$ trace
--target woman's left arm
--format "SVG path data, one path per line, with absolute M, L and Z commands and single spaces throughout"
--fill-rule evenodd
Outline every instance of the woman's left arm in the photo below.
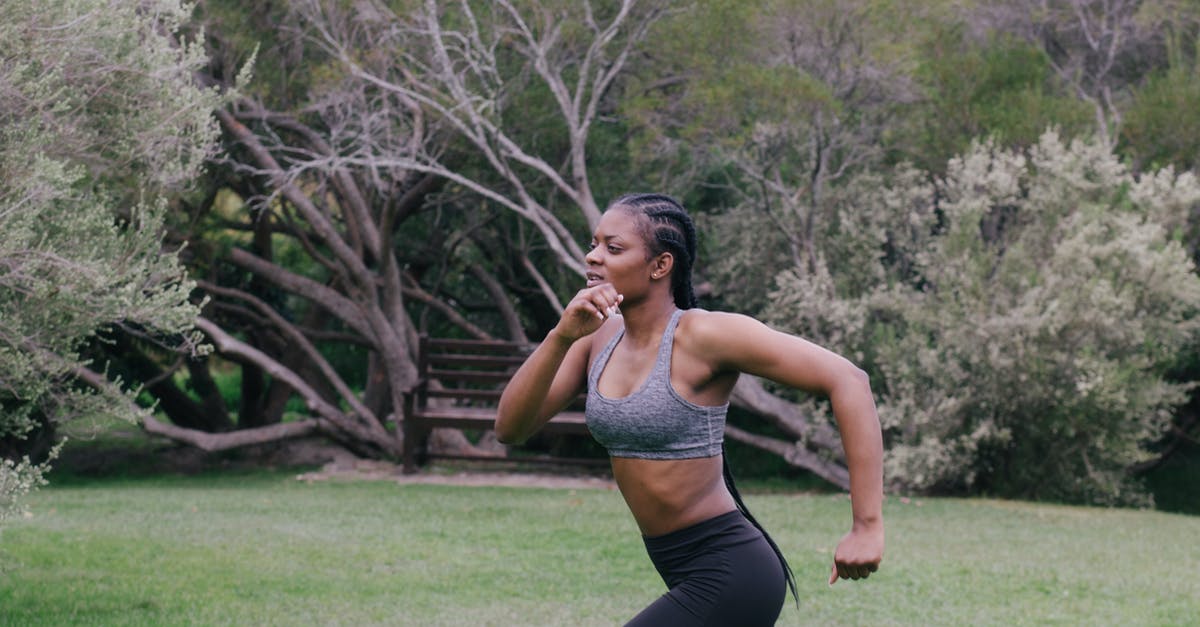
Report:
M 836 550 L 831 584 L 839 578 L 862 579 L 877 569 L 882 557 L 884 545 L 882 465 L 883 450 L 881 429 L 867 374 L 844 357 L 801 338 L 773 330 L 757 320 L 743 315 L 717 312 L 704 312 L 698 316 L 688 316 L 687 335 L 699 353 L 708 357 L 716 370 L 734 370 L 765 378 L 806 391 L 828 395 L 841 435 L 849 472 L 853 519 L 851 531 L 843 537 Z

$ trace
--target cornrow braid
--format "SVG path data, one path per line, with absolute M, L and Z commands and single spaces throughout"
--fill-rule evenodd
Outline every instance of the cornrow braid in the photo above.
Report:
M 668 251 L 674 254 L 676 265 L 672 273 L 672 292 L 675 305 L 680 309 L 688 309 L 698 306 L 692 283 L 692 272 L 696 258 L 697 238 L 693 221 L 678 201 L 668 195 L 640 193 L 623 195 L 612 202 L 610 208 L 623 208 L 636 215 L 643 215 L 648 219 L 643 222 L 642 236 L 649 246 L 652 257 Z M 794 575 L 790 566 L 776 543 L 746 507 L 737 488 L 723 447 L 723 475 L 725 483 L 738 509 L 747 520 L 760 531 L 779 559 L 784 572 L 785 580 L 798 606 L 798 595 Z
M 672 274 L 672 294 L 676 306 L 681 309 L 688 309 L 698 306 L 692 283 L 692 273 L 696 257 L 697 239 L 694 224 L 680 203 L 672 197 L 660 194 L 626 194 L 615 200 L 611 206 L 625 208 L 648 219 L 643 224 L 643 237 L 649 245 L 651 257 L 668 251 L 675 257 L 676 267 Z

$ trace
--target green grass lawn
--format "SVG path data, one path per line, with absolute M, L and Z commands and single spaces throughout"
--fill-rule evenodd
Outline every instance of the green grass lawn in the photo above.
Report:
M 188 477 L 118 478 L 50 485 L 30 498 L 30 514 L 0 530 L 0 623 L 7 625 L 126 624 L 349 625 L 619 625 L 663 591 L 621 498 L 615 491 L 427 486 L 376 481 L 304 483 L 285 473 L 226 473 Z M 865 582 L 825 585 L 832 549 L 848 525 L 849 503 L 843 495 L 750 494 L 747 501 L 783 547 L 799 579 L 799 609 L 789 602 L 779 624 L 1048 624 L 1161 625 L 1200 624 L 1200 517 L 1145 511 L 1069 507 L 983 500 L 889 499 L 885 508 L 889 546 L 882 570 Z

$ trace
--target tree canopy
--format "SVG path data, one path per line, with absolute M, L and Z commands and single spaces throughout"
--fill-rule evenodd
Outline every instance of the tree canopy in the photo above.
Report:
M 749 313 L 842 351 L 870 372 L 880 398 L 892 485 L 912 491 L 1000 494 L 1110 503 L 1145 502 L 1136 477 L 1200 427 L 1188 403 L 1200 372 L 1190 355 L 1195 345 L 1196 149 L 1186 132 L 1200 110 L 1195 83 L 1200 8 L 1173 0 L 962 3 L 879 0 L 703 0 L 685 4 L 644 0 L 381 1 L 201 2 L 181 39 L 189 8 L 166 1 L 101 16 L 80 4 L 50 12 L 7 0 L 17 18 L 0 27 L 5 52 L 0 157 L 5 205 L 48 208 L 0 213 L 7 267 L 30 269 L 0 275 L 1 342 L 13 337 L 4 416 L 14 433 L 67 404 L 112 398 L 115 381 L 145 382 L 143 423 L 149 431 L 212 451 L 319 433 L 362 455 L 389 458 L 399 453 L 404 394 L 413 385 L 418 335 L 539 340 L 579 285 L 583 245 L 605 202 L 626 191 L 657 190 L 681 196 L 702 228 L 696 283 L 703 306 Z M 735 391 L 729 437 L 841 486 L 847 481 L 836 429 L 824 402 L 743 377 Z M 437 446 L 501 455 L 493 437 L 444 432 Z M 216 351 L 180 358 L 192 321 Z M 83 269 L 78 272 L 10 253 L 40 247 Z M 36 328 L 62 329 L 42 352 L 25 349 Z M 240 71 L 258 52 L 254 79 L 238 90 Z M 68 37 L 82 37 L 69 55 L 50 55 Z M 168 194 L 180 181 L 195 185 L 189 195 Z M 81 380 L 108 391 L 82 393 Z

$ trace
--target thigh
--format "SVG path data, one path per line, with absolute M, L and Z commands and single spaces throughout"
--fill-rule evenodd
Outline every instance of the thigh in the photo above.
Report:
M 786 587 L 782 567 L 775 552 L 760 535 L 757 540 L 719 549 L 693 559 L 687 566 L 672 574 L 673 585 L 669 591 L 637 615 L 628 625 L 639 627 L 658 625 L 681 626 L 770 626 L 775 624 L 785 599 Z
M 705 625 L 771 626 L 776 623 L 786 598 L 786 583 L 782 566 L 776 553 L 764 539 L 730 549 L 725 556 L 728 564 L 726 583 L 705 607 Z
M 624 627 L 685 627 L 700 626 L 704 624 L 702 619 L 679 604 L 668 592 L 649 605 L 628 622 Z

